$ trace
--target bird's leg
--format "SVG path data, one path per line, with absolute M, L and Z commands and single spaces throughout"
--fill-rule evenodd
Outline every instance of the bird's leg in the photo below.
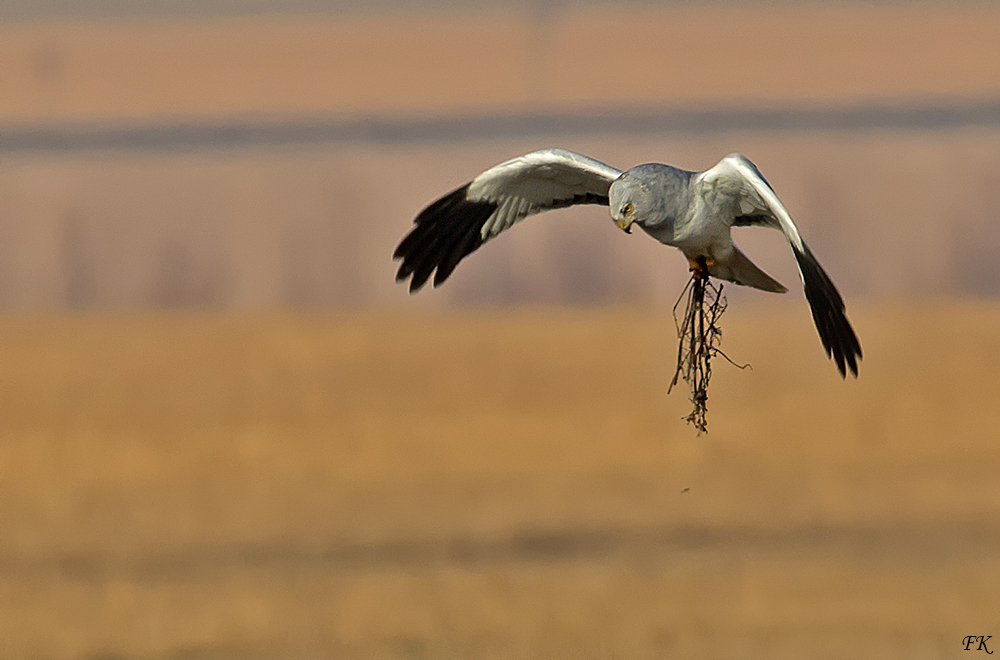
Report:
M 690 271 L 694 273 L 698 279 L 707 279 L 709 275 L 709 269 L 715 265 L 714 258 L 703 256 L 699 256 L 695 258 L 689 258 Z

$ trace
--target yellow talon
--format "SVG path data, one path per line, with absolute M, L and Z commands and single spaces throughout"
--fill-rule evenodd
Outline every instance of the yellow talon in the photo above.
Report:
M 709 257 L 700 256 L 695 258 L 689 258 L 690 271 L 695 273 L 700 277 L 708 275 L 708 271 L 716 265 L 713 258 Z

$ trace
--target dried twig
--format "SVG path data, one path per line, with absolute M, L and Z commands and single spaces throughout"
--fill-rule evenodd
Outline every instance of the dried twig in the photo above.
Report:
M 718 354 L 735 366 L 743 369 L 750 365 L 738 365 L 720 350 L 722 332 L 718 322 L 728 306 L 721 282 L 717 287 L 710 280 L 704 258 L 699 258 L 699 268 L 693 269 L 691 278 L 675 304 L 673 312 L 679 340 L 676 371 L 668 389 L 668 394 L 681 378 L 690 385 L 693 410 L 684 420 L 695 426 L 699 433 L 707 433 L 707 413 L 708 387 L 711 376 L 711 360 Z M 679 319 L 677 312 L 682 300 L 686 300 L 683 317 Z

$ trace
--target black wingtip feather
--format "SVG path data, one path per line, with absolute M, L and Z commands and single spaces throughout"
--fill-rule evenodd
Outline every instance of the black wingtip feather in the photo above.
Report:
M 848 369 L 856 379 L 858 373 L 858 362 L 862 357 L 862 351 L 859 340 L 846 316 L 844 301 L 832 281 L 812 254 L 807 245 L 803 244 L 804 251 L 794 250 L 803 279 L 805 292 L 821 341 L 828 356 L 833 359 L 841 376 L 846 378 Z
M 459 233 L 448 249 L 446 258 L 439 264 L 436 270 L 433 283 L 434 287 L 440 286 L 451 274 L 462 259 L 476 249 L 482 244 L 481 225 L 473 223 L 469 225 L 464 235 Z
M 435 271 L 434 285 L 438 286 L 446 279 L 463 258 L 478 248 L 483 242 L 481 235 L 482 228 L 498 206 L 495 202 L 467 200 L 467 193 L 470 184 L 466 184 L 439 199 L 424 209 L 414 221 L 414 226 L 395 249 L 393 259 L 402 260 L 396 275 L 396 281 L 403 281 L 410 277 L 409 291 L 413 293 L 420 289 Z

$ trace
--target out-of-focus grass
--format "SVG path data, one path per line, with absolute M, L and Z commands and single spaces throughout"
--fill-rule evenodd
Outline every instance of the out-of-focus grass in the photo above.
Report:
M 421 317 L 394 315 L 9 318 L 0 321 L 0 650 L 4 657 L 370 657 L 374 658 L 951 657 L 967 634 L 992 634 L 1000 607 L 1000 471 L 1000 351 L 998 306 L 954 303 L 898 308 L 859 307 L 853 315 L 866 352 L 860 380 L 843 383 L 823 355 L 805 307 L 774 307 L 758 313 L 742 301 L 724 317 L 725 350 L 754 371 L 717 364 L 710 399 L 710 435 L 699 437 L 679 420 L 689 409 L 681 391 L 666 397 L 675 346 L 669 317 L 626 310 L 484 312 Z

